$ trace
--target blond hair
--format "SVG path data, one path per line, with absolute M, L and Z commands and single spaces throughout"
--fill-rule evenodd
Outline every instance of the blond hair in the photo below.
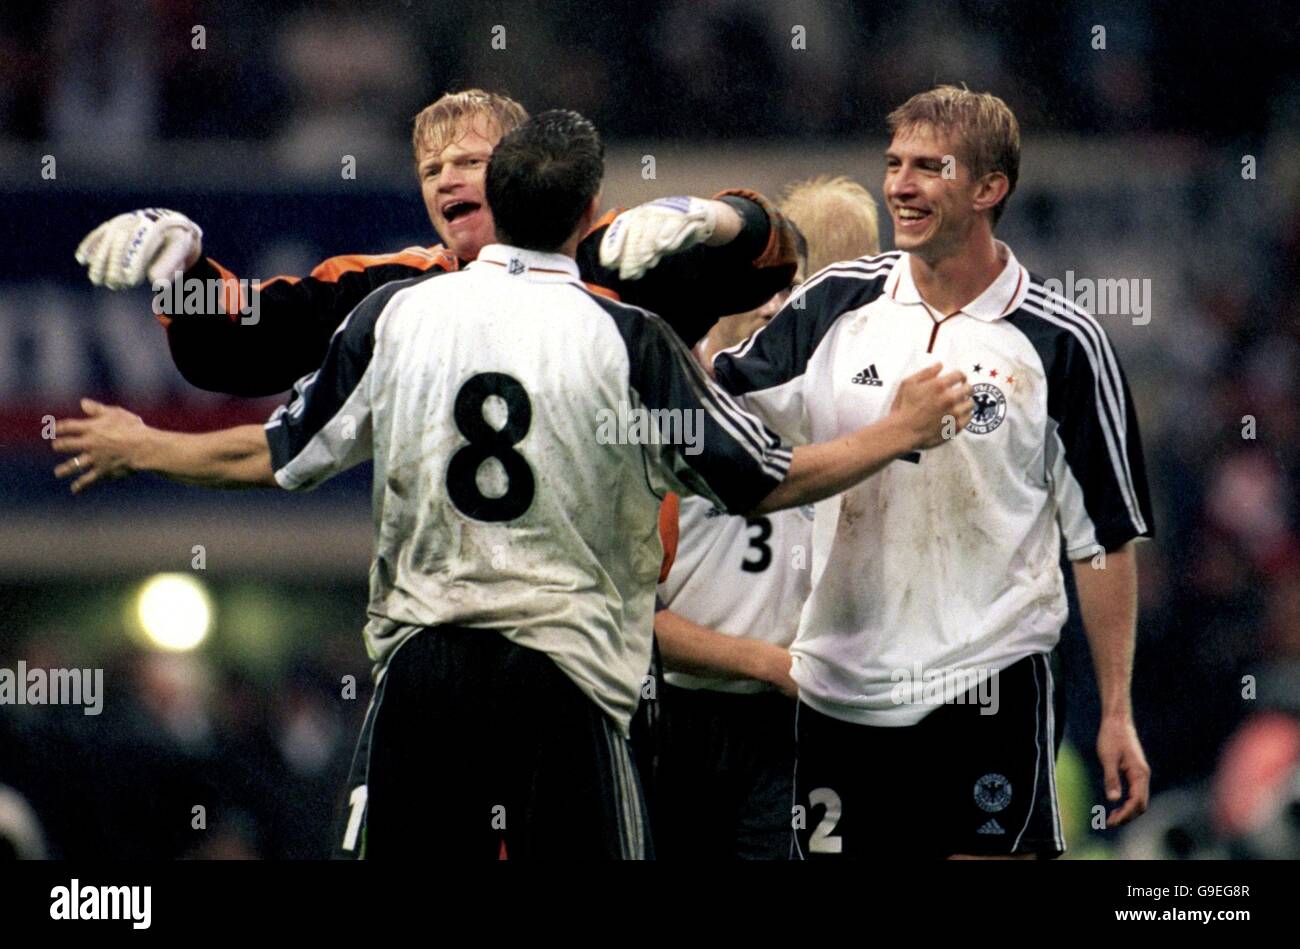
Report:
M 808 245 L 807 274 L 815 273 L 831 263 L 877 254 L 880 248 L 877 205 L 875 199 L 863 185 L 844 176 L 833 177 L 825 175 L 788 185 L 779 206 L 781 211 L 803 233 Z
M 439 152 L 452 142 L 466 120 L 484 119 L 502 136 L 525 122 L 529 116 L 523 106 L 509 97 L 479 89 L 471 89 L 463 91 L 445 94 L 415 116 L 412 134 L 412 146 L 417 163 L 423 151 Z
M 992 209 L 994 225 L 999 220 L 1017 183 L 1020 159 L 1020 137 L 1018 123 L 1014 114 L 1002 99 L 989 93 L 976 93 L 950 85 L 940 85 L 933 89 L 915 95 L 888 116 L 887 121 L 891 135 L 921 124 L 958 135 L 960 157 L 976 180 L 992 172 L 1002 173 L 1008 179 L 1007 195 Z

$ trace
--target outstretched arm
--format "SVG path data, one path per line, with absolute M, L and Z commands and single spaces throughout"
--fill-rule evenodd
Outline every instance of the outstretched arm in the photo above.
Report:
M 380 286 L 433 271 L 449 272 L 460 264 L 442 248 L 409 247 L 396 253 L 336 256 L 321 263 L 306 276 L 242 277 L 203 253 L 202 230 L 180 212 L 150 208 L 115 216 L 92 231 L 76 250 L 76 261 L 86 267 L 90 282 L 116 290 L 139 286 L 148 279 L 154 290 L 155 316 L 165 328 L 173 360 L 183 377 L 197 388 L 249 397 L 274 395 L 289 389 L 295 381 L 319 366 L 339 325 L 366 296 Z
M 792 451 L 792 461 L 785 479 L 758 504 L 751 514 L 756 515 L 816 502 L 846 490 L 877 472 L 898 457 L 915 450 L 938 447 L 965 428 L 973 412 L 971 389 L 960 370 L 940 375 L 941 367 L 937 363 L 908 377 L 901 384 L 890 414 L 880 421 L 830 441 L 797 447 Z
M 53 469 L 57 478 L 77 476 L 70 487 L 74 495 L 100 481 L 117 479 L 138 471 L 149 471 L 180 482 L 215 488 L 275 487 L 269 448 L 263 425 L 246 425 L 212 432 L 191 434 L 166 431 L 146 426 L 140 417 L 120 407 L 104 405 L 85 398 L 80 403 L 87 416 L 56 421 L 54 451 L 72 456 Z

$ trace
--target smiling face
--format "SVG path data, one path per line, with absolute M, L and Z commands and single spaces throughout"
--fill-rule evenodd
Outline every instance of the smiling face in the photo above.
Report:
M 973 187 L 968 169 L 957 157 L 956 135 L 926 124 L 916 124 L 898 130 L 886 153 L 886 168 L 883 190 L 894 227 L 896 247 L 928 259 L 942 258 L 961 244 L 978 216 L 972 205 Z M 945 178 L 945 168 L 951 169 Z
M 458 126 L 448 142 L 422 146 L 417 157 L 417 169 L 420 177 L 423 199 L 434 227 L 452 253 L 466 262 L 475 259 L 482 248 L 496 240 L 494 220 L 485 195 L 486 167 L 493 151 L 502 136 L 494 122 L 482 117 L 475 117 Z
M 967 163 L 959 157 L 962 152 L 956 132 L 946 132 L 930 124 L 918 123 L 898 129 L 886 154 L 886 169 L 883 190 L 894 226 L 896 248 L 915 254 L 931 263 L 959 253 L 971 240 L 992 236 L 993 208 L 1007 195 L 1008 179 L 1002 172 L 991 172 L 978 179 L 974 178 Z

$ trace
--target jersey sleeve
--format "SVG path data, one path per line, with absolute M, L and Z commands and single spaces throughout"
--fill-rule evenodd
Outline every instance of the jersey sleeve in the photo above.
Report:
M 285 490 L 307 490 L 373 456 L 371 386 L 378 322 L 394 293 L 407 283 L 386 286 L 365 299 L 343 322 L 334 334 L 320 367 L 294 383 L 291 401 L 277 409 L 265 425 L 275 480 Z
M 1045 460 L 1057 506 L 1057 516 L 1069 559 L 1081 559 L 1094 555 L 1098 546 L 1110 552 L 1138 537 L 1153 537 L 1154 524 L 1137 418 L 1126 379 L 1102 328 L 1090 319 L 1059 338 L 1058 355 L 1049 378 L 1049 423 Z
M 625 302 L 660 314 L 689 346 L 698 341 L 719 317 L 758 308 L 793 281 L 798 261 L 794 229 L 772 203 L 758 193 L 736 188 L 715 196 L 736 210 L 742 221 L 741 231 L 734 241 L 719 247 L 699 245 L 665 257 L 639 280 L 621 280 L 616 269 L 604 268 L 599 261 L 599 245 L 616 213 L 607 214 L 583 240 L 576 255 L 583 280 L 611 290 Z
M 429 249 L 414 247 L 393 254 L 340 256 L 323 261 L 306 277 L 275 277 L 254 287 L 211 258 L 204 258 L 182 276 L 183 282 L 173 293 L 173 313 L 155 314 L 166 329 L 173 360 L 183 377 L 197 388 L 243 396 L 266 396 L 286 391 L 301 377 L 320 366 L 336 329 L 353 309 L 377 287 L 435 270 L 457 270 L 457 260 L 439 247 Z M 220 292 L 209 295 L 206 288 L 220 286 Z
M 712 363 L 716 382 L 788 442 L 805 445 L 812 439 L 805 401 L 805 377 L 810 361 L 836 321 L 844 313 L 866 304 L 880 294 L 891 265 L 890 258 L 877 258 L 870 262 L 848 262 L 830 265 L 797 289 L 776 316 L 747 340 L 718 354 Z
M 792 454 L 779 438 L 707 377 L 680 339 L 659 316 L 591 295 L 613 319 L 628 354 L 630 401 L 633 408 L 647 412 L 646 459 L 677 494 L 700 494 L 731 513 L 748 513 L 786 478 Z M 668 437 L 653 437 L 653 432 L 665 433 Z

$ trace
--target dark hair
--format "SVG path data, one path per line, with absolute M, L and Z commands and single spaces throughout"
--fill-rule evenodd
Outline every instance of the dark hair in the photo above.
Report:
M 543 251 L 555 251 L 570 237 L 583 213 L 598 192 L 603 178 L 604 146 L 595 127 L 578 113 L 566 110 L 550 110 L 536 115 L 505 135 L 492 153 L 486 176 L 486 198 L 495 218 L 498 240 L 518 247 Z

